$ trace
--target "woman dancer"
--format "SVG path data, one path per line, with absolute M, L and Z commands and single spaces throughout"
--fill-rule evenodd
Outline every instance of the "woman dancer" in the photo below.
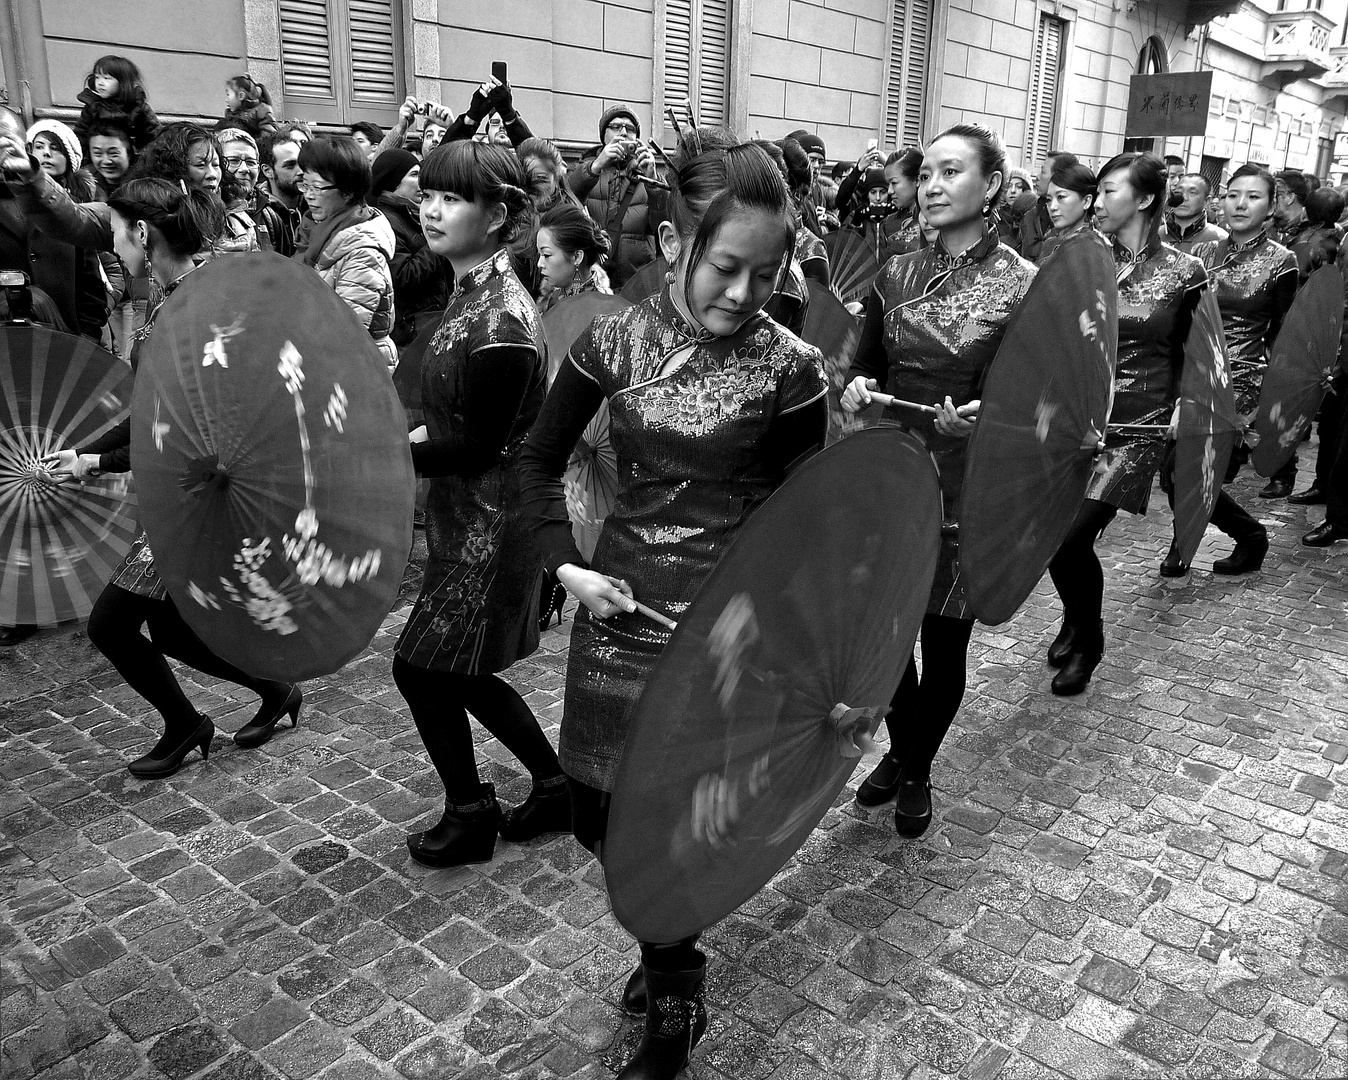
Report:
M 1053 231 L 1045 239 L 1036 264 L 1042 266 L 1045 259 L 1068 239 L 1091 227 L 1091 215 L 1097 192 L 1096 176 L 1085 165 L 1075 164 L 1055 169 L 1047 191 L 1048 212 L 1053 224 Z
M 196 711 L 171 671 L 165 657 L 171 657 L 207 675 L 233 682 L 257 693 L 262 700 L 255 717 L 234 735 L 235 744 L 249 749 L 269 741 L 280 718 L 288 714 L 296 726 L 303 696 L 298 686 L 254 678 L 211 652 L 181 617 L 157 574 L 144 532 L 94 604 L 88 623 L 88 639 L 110 660 L 128 684 L 161 714 L 166 730 L 149 753 L 131 762 L 127 768 L 137 778 L 163 778 L 176 773 L 191 750 L 198 747 L 206 759 L 215 730 L 211 721 Z M 136 179 L 121 186 L 110 199 L 114 249 L 133 277 L 148 274 L 160 293 L 144 325 L 134 335 L 130 364 L 136 369 L 141 348 L 152 333 L 159 308 L 195 267 L 194 256 L 209 245 L 224 226 L 224 208 L 216 196 L 199 189 L 186 192 L 161 179 Z M 130 423 L 129 419 L 89 445 L 55 454 L 51 463 L 76 477 L 130 470 Z
M 1237 400 L 1237 412 L 1247 423 L 1257 409 L 1264 370 L 1285 316 L 1295 298 L 1298 281 L 1297 255 L 1271 239 L 1266 227 L 1272 211 L 1275 180 L 1261 165 L 1245 164 L 1231 176 L 1223 201 L 1228 238 L 1197 245 L 1192 252 L 1207 268 L 1221 313 Z M 1269 547 L 1266 528 L 1252 516 L 1224 488 L 1219 492 L 1210 521 L 1236 542 L 1231 555 L 1213 562 L 1212 570 L 1218 575 L 1238 575 L 1259 570 Z M 1230 484 L 1249 457 L 1249 447 L 1243 441 L 1234 448 L 1224 481 Z M 1173 547 L 1161 566 L 1162 575 L 1180 576 L 1189 569 L 1179 559 Z
M 1174 424 L 1185 346 L 1194 313 L 1208 278 L 1200 261 L 1160 242 L 1166 183 L 1165 164 L 1151 153 L 1124 153 L 1107 162 L 1099 174 L 1099 193 L 1095 206 L 1096 226 L 1113 242 L 1119 285 L 1119 337 L 1111 424 Z M 1162 439 L 1112 434 L 1107 440 L 1108 464 L 1104 472 L 1093 477 L 1085 501 L 1048 570 L 1063 602 L 1064 624 L 1048 651 L 1048 663 L 1060 669 L 1052 681 L 1053 694 L 1068 696 L 1083 692 L 1103 655 L 1103 569 L 1094 549 L 1096 539 L 1119 511 L 1145 514 L 1153 479 L 1165 453 Z
M 599 268 L 609 253 L 611 243 L 608 235 L 596 225 L 586 212 L 577 206 L 563 201 L 542 215 L 536 235 L 537 265 L 542 294 L 538 304 L 540 313 L 545 312 L 561 299 L 584 292 L 612 292 L 601 280 L 603 275 Z
M 883 224 L 885 246 L 881 255 L 886 258 L 915 251 L 921 246 L 921 231 L 918 219 L 918 179 L 923 158 L 923 152 L 913 146 L 889 154 L 883 169 L 889 200 L 895 212 Z
M 579 842 L 594 852 L 605 837 L 612 784 L 630 712 L 671 634 L 635 610 L 633 595 L 677 619 L 751 512 L 777 487 L 794 459 L 823 446 L 827 384 L 820 355 L 761 313 L 791 252 L 796 219 L 778 170 L 764 150 L 752 144 L 737 145 L 709 130 L 688 135 L 672 170 L 671 219 L 660 224 L 660 247 L 672 268 L 662 292 L 625 311 L 594 320 L 564 362 L 522 458 L 527 495 L 547 564 L 582 605 L 571 637 L 560 751 L 573 799 L 573 828 Z M 641 944 L 642 966 L 629 981 L 624 1002 L 646 1010 L 645 1036 L 619 1080 L 673 1080 L 707 1025 L 702 998 L 705 958 L 692 938 L 670 945 Z M 604 399 L 608 400 L 622 486 L 588 568 L 574 545 L 561 482 L 572 447 Z
M 427 564 L 423 586 L 397 644 L 392 672 L 445 789 L 445 810 L 438 823 L 406 838 L 413 860 L 439 868 L 491 860 L 497 836 L 516 842 L 570 827 L 570 804 L 559 761 L 528 705 L 498 674 L 537 649 L 541 567 L 523 519 L 516 457 L 544 399 L 546 348 L 533 302 L 512 271 L 506 245 L 532 222 L 524 172 L 512 151 L 488 144 L 459 140 L 436 149 L 424 159 L 420 173 L 422 225 L 431 250 L 451 262 L 457 284 L 426 355 L 422 381 L 426 424 L 410 433 L 417 474 L 432 478 L 426 512 Z M 530 797 L 504 818 L 492 784 L 481 782 L 476 765 L 469 712 L 521 761 L 534 780 Z
M 887 719 L 891 748 L 857 791 L 857 801 L 872 807 L 896 799 L 895 824 L 900 836 L 918 837 L 928 828 L 932 814 L 930 768 L 965 694 L 967 648 L 973 624 L 960 576 L 957 514 L 968 438 L 974 427 L 984 374 L 1003 338 L 1008 321 L 1034 278 L 1035 267 L 1001 243 L 991 218 L 1008 166 L 999 136 L 981 125 L 960 123 L 929 144 L 919 172 L 918 202 L 938 237 L 932 246 L 890 259 L 877 277 L 842 405 L 850 413 L 870 405 L 872 391 L 883 390 L 904 400 L 935 404 L 938 414 L 930 421 L 911 410 L 889 405 L 885 414 L 919 436 L 931 450 L 939 470 L 945 517 L 938 568 L 921 630 L 922 668 L 910 657 Z

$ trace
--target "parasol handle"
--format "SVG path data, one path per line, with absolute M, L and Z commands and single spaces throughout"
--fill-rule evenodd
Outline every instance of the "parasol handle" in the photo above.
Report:
M 675 621 L 634 599 L 633 600 L 637 611 L 667 628 L 672 631 L 676 630 L 678 625 Z
M 1170 430 L 1170 425 L 1166 424 L 1109 424 L 1110 430 L 1119 431 L 1156 432 L 1164 432 Z
M 876 391 L 870 391 L 869 395 L 872 402 L 888 407 L 901 407 L 931 415 L 936 415 L 938 411 L 935 407 L 921 404 L 902 399 Z
M 826 718 L 826 723 L 838 739 L 838 752 L 844 759 L 855 759 L 874 748 L 874 735 L 878 728 L 882 715 L 889 711 L 883 706 L 852 708 L 843 703 L 837 703 Z

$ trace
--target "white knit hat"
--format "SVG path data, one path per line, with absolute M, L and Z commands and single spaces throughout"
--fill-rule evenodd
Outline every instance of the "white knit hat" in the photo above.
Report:
M 63 122 L 53 119 L 41 119 L 34 123 L 26 132 L 26 143 L 30 146 L 37 135 L 45 133 L 57 139 L 63 148 L 69 164 L 69 171 L 74 172 L 82 166 L 83 156 L 79 140 L 74 131 Z

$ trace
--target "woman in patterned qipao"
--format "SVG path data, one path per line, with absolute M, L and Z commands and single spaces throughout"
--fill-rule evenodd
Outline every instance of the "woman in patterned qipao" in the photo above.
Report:
M 922 672 L 912 657 L 893 698 L 889 718 L 890 750 L 857 791 L 860 804 L 874 807 L 896 799 L 895 824 L 900 836 L 920 837 L 932 819 L 930 767 L 958 710 L 965 691 L 967 648 L 973 624 L 960 575 L 958 513 L 968 438 L 973 429 L 983 378 L 1000 344 L 1009 321 L 1033 279 L 1035 268 L 1000 241 L 991 214 L 1008 168 L 999 137 L 980 125 L 960 124 L 931 142 L 920 167 L 918 197 L 922 212 L 939 234 L 934 245 L 891 258 L 877 277 L 842 406 L 853 413 L 870 404 L 872 391 L 882 390 L 901 399 L 938 407 L 934 421 L 915 411 L 890 405 L 885 414 L 921 438 L 931 451 L 939 471 L 944 507 L 940 560 L 921 631 Z
M 541 563 L 522 517 L 517 455 L 545 397 L 546 348 L 534 303 L 512 269 L 507 244 L 531 224 L 533 212 L 522 167 L 512 152 L 495 145 L 462 140 L 436 148 L 423 160 L 419 179 L 421 222 L 430 250 L 452 263 L 456 286 L 423 363 L 422 392 L 426 424 L 409 434 L 417 474 L 432 478 L 426 512 L 427 563 L 423 586 L 396 646 L 392 672 L 446 792 L 443 817 L 431 828 L 408 835 L 407 846 L 416 862 L 440 868 L 490 860 L 497 839 L 522 840 L 569 827 L 569 800 L 557 757 L 527 703 L 497 674 L 537 649 Z M 529 770 L 534 784 L 527 801 L 504 818 L 492 785 L 479 780 L 468 712 L 490 731 Z
M 1186 344 L 1195 310 L 1208 281 L 1202 262 L 1161 242 L 1160 231 L 1166 187 L 1165 165 L 1152 153 L 1125 153 L 1109 161 L 1100 172 L 1095 210 L 1096 226 L 1113 242 L 1119 286 L 1119 337 L 1111 424 L 1175 424 Z M 1106 441 L 1106 470 L 1092 478 L 1084 504 L 1048 569 L 1065 607 L 1063 626 L 1047 653 L 1050 664 L 1061 669 L 1052 680 L 1052 692 L 1059 695 L 1081 694 L 1103 655 L 1103 568 L 1093 548 L 1098 536 L 1119 511 L 1145 514 L 1152 485 L 1165 451 L 1163 439 L 1112 432 Z
M 596 319 L 564 361 L 523 456 L 527 492 L 548 566 L 583 605 L 572 630 L 560 751 L 573 796 L 573 828 L 580 842 L 594 851 L 605 836 L 610 792 L 632 708 L 671 633 L 634 610 L 633 596 L 678 619 L 749 515 L 781 484 L 792 461 L 821 447 L 826 434 L 826 381 L 820 355 L 761 312 L 791 252 L 794 222 L 784 184 L 768 154 L 753 144 L 733 146 L 712 131 L 691 134 L 676 162 L 670 220 L 660 225 L 659 241 L 672 271 L 663 291 L 622 312 Z M 645 1037 L 621 1080 L 673 1080 L 707 1024 L 701 993 L 706 960 L 693 938 L 673 945 L 642 944 L 642 965 L 629 982 L 624 1003 L 647 1014 Z M 588 568 L 574 545 L 561 480 L 572 447 L 604 399 L 608 400 L 621 488 Z

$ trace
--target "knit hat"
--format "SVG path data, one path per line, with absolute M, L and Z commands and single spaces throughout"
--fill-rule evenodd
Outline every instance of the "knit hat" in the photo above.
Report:
M 864 190 L 868 191 L 875 188 L 888 188 L 888 182 L 885 176 L 883 168 L 871 168 L 866 171 L 864 179 Z
M 381 194 L 394 190 L 402 181 L 410 170 L 419 164 L 418 158 L 407 150 L 393 148 L 380 153 L 372 165 L 372 182 L 370 198 L 376 198 Z
M 817 153 L 826 157 L 826 149 L 824 141 L 816 134 L 808 132 L 802 132 L 794 136 L 806 153 Z
M 79 140 L 74 131 L 61 121 L 52 119 L 42 119 L 34 123 L 26 132 L 26 143 L 30 145 L 38 134 L 47 134 L 55 138 L 61 145 L 68 160 L 69 171 L 74 172 L 82 166 L 83 156 Z
M 599 139 L 602 144 L 608 126 L 616 117 L 623 116 L 629 119 L 636 128 L 636 135 L 639 139 L 641 133 L 640 122 L 632 108 L 624 104 L 612 106 L 605 110 L 601 117 L 599 127 Z

